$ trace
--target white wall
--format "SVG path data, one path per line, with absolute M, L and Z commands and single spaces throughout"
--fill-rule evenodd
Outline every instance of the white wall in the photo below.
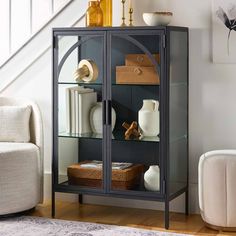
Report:
M 213 64 L 211 59 L 212 51 L 211 24 L 211 0 L 200 1 L 194 0 L 162 0 L 156 1 L 152 0 L 140 1 L 134 1 L 134 20 L 135 25 L 143 25 L 142 16 L 142 12 L 154 11 L 168 9 L 174 12 L 172 25 L 188 26 L 190 29 L 190 99 L 189 103 L 190 107 L 190 175 L 190 202 L 192 212 L 198 212 L 197 189 L 197 167 L 199 156 L 204 152 L 215 149 L 222 149 L 235 148 L 236 144 L 236 109 L 234 109 L 234 104 L 236 100 L 236 82 L 235 73 L 236 65 L 220 64 Z M 35 99 L 39 104 L 43 113 L 45 136 L 45 172 L 49 174 L 51 167 L 51 110 L 52 106 L 51 93 L 51 52 L 49 51 L 26 71 L 18 80 L 5 91 L 2 95 L 26 96 Z M 101 203 L 111 204 L 115 203 L 124 206 L 128 206 L 152 208 L 159 208 L 159 204 L 155 204 L 142 201 L 132 201 L 121 199 L 112 199 L 109 201 L 103 198 L 94 198 L 89 197 L 86 201 Z M 114 1 L 114 21 L 115 25 L 120 25 L 120 1 Z M 172 204 L 172 209 L 177 210 L 183 210 L 183 202 L 184 198 L 181 197 Z M 74 12 L 76 15 L 76 8 Z

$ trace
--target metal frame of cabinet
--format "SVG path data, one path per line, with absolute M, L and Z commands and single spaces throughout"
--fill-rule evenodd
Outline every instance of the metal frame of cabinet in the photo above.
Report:
M 138 199 L 164 202 L 165 206 L 165 228 L 169 228 L 169 205 L 170 201 L 184 193 L 185 193 L 185 211 L 188 215 L 188 116 L 186 120 L 185 124 L 187 128 L 185 138 L 186 140 L 184 145 L 186 156 L 185 164 L 186 166 L 186 184 L 176 191 L 170 193 L 170 144 L 169 140 L 170 120 L 170 85 L 171 77 L 170 73 L 171 61 L 171 47 L 179 47 L 170 45 L 175 42 L 172 35 L 171 37 L 171 32 L 182 32 L 186 40 L 184 47 L 186 51 L 186 56 L 184 64 L 186 60 L 186 94 L 185 101 L 187 105 L 186 116 L 188 115 L 188 52 L 188 28 L 170 26 L 166 27 L 128 27 L 122 28 L 118 27 L 98 28 L 57 28 L 53 29 L 53 53 L 52 57 L 53 63 L 53 143 L 52 166 L 52 216 L 55 216 L 55 192 L 74 193 L 79 194 L 79 199 L 82 203 L 82 194 Z M 158 35 L 160 39 L 159 44 L 161 63 L 157 69 L 159 73 L 160 77 L 159 95 L 160 99 L 160 115 L 161 127 L 159 147 L 160 162 L 159 165 L 161 170 L 160 183 L 160 192 L 117 191 L 111 189 L 111 171 L 112 151 L 111 113 L 112 95 L 111 66 L 111 59 L 112 37 L 116 37 L 125 39 L 137 44 L 147 55 L 151 55 L 141 43 L 136 41 L 131 35 L 141 35 Z M 102 99 L 104 111 L 103 112 L 103 137 L 102 141 L 103 163 L 103 189 L 98 189 L 77 187 L 59 183 L 58 178 L 59 171 L 58 168 L 58 110 L 59 106 L 58 101 L 58 75 L 65 61 L 72 51 L 81 47 L 80 36 L 88 39 L 91 37 L 103 37 L 103 64 Z M 77 36 L 79 41 L 65 53 L 60 62 L 58 56 L 58 41 L 60 36 Z M 78 59 L 81 57 L 78 52 Z

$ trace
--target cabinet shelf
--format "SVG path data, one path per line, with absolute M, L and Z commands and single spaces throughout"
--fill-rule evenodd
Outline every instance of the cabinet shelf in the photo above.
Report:
M 75 85 L 90 86 L 100 86 L 103 84 L 101 83 L 88 83 L 72 82 L 58 82 L 59 85 Z M 161 86 L 158 84 L 120 84 L 112 83 L 112 86 Z
M 132 139 L 126 140 L 124 136 L 124 131 L 116 131 L 112 133 L 112 140 L 124 141 L 131 142 L 153 142 L 157 143 L 155 142 L 160 142 L 159 136 L 158 138 L 157 136 L 151 137 L 143 137 L 140 139 Z
M 158 84 L 120 84 L 112 83 L 112 86 L 161 86 Z
M 58 137 L 71 138 L 76 138 L 91 139 L 102 139 L 103 137 L 103 135 L 101 134 L 92 133 L 80 134 L 74 133 L 60 132 L 58 136 Z
M 98 86 L 102 86 L 102 83 L 87 83 L 73 82 L 58 82 L 59 85 L 76 85 L 89 86 L 89 85 L 93 86 L 97 85 Z
M 118 141 L 135 142 L 160 142 L 160 141 L 159 137 L 143 137 L 140 139 L 132 139 L 126 140 L 124 136 L 124 132 L 122 131 L 116 131 L 112 133 L 112 139 L 113 141 L 117 140 Z M 90 139 L 102 139 L 103 137 L 103 135 L 101 134 L 92 133 L 80 134 L 72 133 L 62 132 L 60 133 L 59 133 L 58 137 L 69 138 L 73 138 Z
M 152 191 L 146 190 L 144 186 L 142 180 L 138 185 L 131 189 L 127 190 L 120 189 L 124 192 L 134 192 L 132 193 L 142 192 L 152 194 L 157 194 L 161 192 L 159 191 L 154 191 L 156 192 Z M 98 190 L 98 191 L 104 189 L 101 187 L 94 187 L 82 186 L 74 185 L 70 185 L 68 181 L 65 181 L 58 184 L 65 187 L 71 187 L 69 186 L 77 187 L 81 189 L 89 189 L 87 188 L 91 189 Z M 111 191 L 115 191 L 113 192 L 119 191 L 119 189 L 111 189 Z

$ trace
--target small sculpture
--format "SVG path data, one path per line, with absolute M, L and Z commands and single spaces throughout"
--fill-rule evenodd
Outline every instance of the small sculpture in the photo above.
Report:
M 77 82 L 81 82 L 81 80 L 88 83 L 92 81 L 95 81 L 98 77 L 98 71 L 99 71 L 97 66 L 95 62 L 89 59 L 84 59 L 79 62 L 78 67 L 74 73 L 75 79 Z
M 138 130 L 138 126 L 136 121 L 133 121 L 131 124 L 131 125 L 126 122 L 125 121 L 122 125 L 126 130 L 125 135 L 125 139 L 127 140 L 131 138 L 133 136 L 135 138 L 139 138 L 141 135 L 140 131 Z

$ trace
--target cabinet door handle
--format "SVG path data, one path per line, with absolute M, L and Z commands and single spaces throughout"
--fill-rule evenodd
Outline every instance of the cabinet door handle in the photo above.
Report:
M 102 108 L 103 113 L 102 111 L 103 115 L 102 113 L 103 119 L 103 125 L 106 125 L 106 102 L 104 99 L 103 103 Z
M 108 113 L 107 124 L 110 125 L 111 125 L 111 120 L 112 116 L 111 118 L 112 114 L 111 108 L 112 110 L 111 100 L 108 100 L 107 103 L 107 109 Z

